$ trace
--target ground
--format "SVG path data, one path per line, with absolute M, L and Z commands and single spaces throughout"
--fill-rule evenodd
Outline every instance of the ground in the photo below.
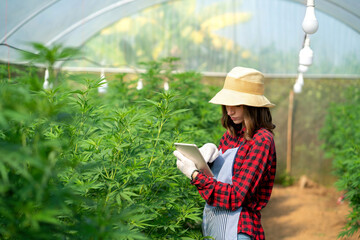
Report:
M 302 187 L 298 184 L 290 187 L 275 186 L 270 201 L 265 209 L 262 210 L 262 222 L 265 232 L 266 240 L 336 240 L 339 233 L 346 223 L 346 216 L 350 210 L 347 201 L 338 201 L 342 194 L 335 189 L 321 186 Z M 360 233 L 350 238 L 343 238 L 343 240 L 358 240 Z

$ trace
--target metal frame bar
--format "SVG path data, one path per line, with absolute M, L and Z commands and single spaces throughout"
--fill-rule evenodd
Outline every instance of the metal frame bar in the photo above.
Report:
M 121 1 L 119 1 L 99 10 L 88 16 L 81 19 L 80 20 L 63 31 L 46 43 L 45 45 L 48 46 L 59 40 L 76 29 L 77 28 L 82 26 L 86 23 L 96 18 L 101 16 L 101 15 L 123 6 L 131 3 L 136 1 L 136 0 L 119 0 Z M 142 6 L 138 8 L 140 9 L 144 9 L 160 3 L 172 1 L 170 0 L 138 0 L 137 1 L 141 3 L 137 5 Z M 127 13 L 122 15 L 122 16 L 115 19 L 116 21 L 130 14 L 128 13 Z M 94 34 L 102 29 L 94 29 Z M 112 24 L 110 23 L 114 21 L 110 21 L 107 25 Z M 89 36 L 92 36 L 93 34 L 89 34 Z M 86 39 L 82 42 L 84 42 L 88 39 Z M 146 4 L 144 3 L 147 2 Z M 79 44 L 80 45 L 83 43 Z
M 360 11 L 355 11 L 353 7 L 357 6 L 353 6 L 349 0 L 342 0 L 342 3 L 340 5 L 337 1 L 331 0 L 316 0 L 315 4 L 317 9 L 321 11 L 342 22 L 360 34 Z M 63 37 L 90 20 L 100 16 L 105 13 L 117 8 L 135 1 L 136 0 L 121 0 L 106 7 L 82 19 L 69 27 L 63 31 L 46 43 L 47 46 L 50 45 Z M 11 36 L 13 35 L 27 23 L 42 12 L 61 0 L 52 0 L 45 4 L 39 9 L 25 18 L 18 24 L 14 27 L 4 36 L 0 39 L 0 43 L 2 43 Z M 149 1 L 154 3 L 147 5 L 147 7 L 157 4 L 160 2 L 168 2 L 172 0 L 163 0 L 161 1 Z M 299 3 L 304 5 L 304 0 L 287 0 L 290 1 Z
M 331 0 L 315 0 L 315 8 L 328 15 L 335 19 L 336 19 L 343 23 L 355 31 L 360 34 L 360 11 L 358 12 L 352 10 L 351 6 L 352 6 L 348 0 L 342 0 L 340 5 L 338 2 Z M 287 0 L 294 2 L 299 3 L 303 5 L 307 2 L 303 0 Z M 343 7 L 346 5 L 348 7 Z
M 97 17 L 101 16 L 101 15 L 114 9 L 130 3 L 136 0 L 121 0 L 104 8 L 99 10 L 92 14 L 80 20 L 63 31 L 49 41 L 44 45 L 49 46 L 52 44 L 77 28 L 81 26 L 85 23 Z
M 38 15 L 46 9 L 50 7 L 60 0 L 51 0 L 53 1 L 49 2 L 39 9 L 24 19 L 7 33 L 5 35 L 0 41 L 0 43 L 4 43 L 6 39 L 10 37 L 12 35 L 28 22 L 32 19 Z
M 128 68 L 120 68 L 98 67 L 62 67 L 61 69 L 65 71 L 74 72 L 101 72 L 102 68 L 105 72 L 112 73 L 143 73 L 146 71 L 142 69 Z M 360 79 L 360 75 L 356 74 L 306 74 L 306 79 L 322 79 L 326 78 L 333 79 Z M 278 78 L 281 79 L 288 78 L 297 79 L 297 73 L 291 74 L 268 74 L 264 73 L 265 78 L 270 78 L 274 79 Z M 227 73 L 223 72 L 201 72 L 202 75 L 208 77 L 226 77 Z M 178 70 L 174 72 L 179 72 Z

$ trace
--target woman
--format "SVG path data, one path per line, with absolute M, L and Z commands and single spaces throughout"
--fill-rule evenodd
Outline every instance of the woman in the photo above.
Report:
M 235 67 L 227 74 L 223 89 L 209 102 L 222 105 L 223 114 L 222 119 L 222 124 L 227 130 L 221 140 L 218 148 L 212 143 L 205 144 L 200 150 L 205 159 L 211 166 L 215 177 L 209 177 L 197 169 L 194 163 L 177 151 L 173 152 L 177 159 L 177 166 L 185 175 L 191 179 L 191 184 L 195 185 L 206 202 L 203 218 L 203 236 L 210 236 L 217 240 L 236 240 L 241 239 L 254 240 L 266 239 L 260 221 L 261 217 L 260 210 L 265 207 L 270 198 L 274 181 L 276 169 L 276 153 L 272 130 L 275 128 L 269 108 L 274 106 L 264 95 L 264 78 L 263 74 L 252 68 Z

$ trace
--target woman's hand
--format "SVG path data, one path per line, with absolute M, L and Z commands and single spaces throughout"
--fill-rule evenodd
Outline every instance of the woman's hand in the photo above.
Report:
M 177 158 L 177 168 L 185 175 L 190 179 L 192 179 L 193 172 L 197 170 L 197 169 L 195 165 L 191 160 L 187 158 L 182 154 L 178 151 L 176 149 L 173 153 Z
M 207 163 L 211 163 L 219 156 L 219 152 L 217 146 L 215 144 L 211 143 L 205 143 L 200 149 L 199 147 L 200 152 Z

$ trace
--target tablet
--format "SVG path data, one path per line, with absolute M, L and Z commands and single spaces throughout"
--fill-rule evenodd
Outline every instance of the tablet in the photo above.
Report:
M 206 162 L 205 161 L 198 148 L 195 144 L 179 143 L 174 143 L 177 150 L 183 154 L 186 157 L 194 162 L 197 168 L 203 172 L 208 176 L 212 177 L 214 176 L 210 168 Z

